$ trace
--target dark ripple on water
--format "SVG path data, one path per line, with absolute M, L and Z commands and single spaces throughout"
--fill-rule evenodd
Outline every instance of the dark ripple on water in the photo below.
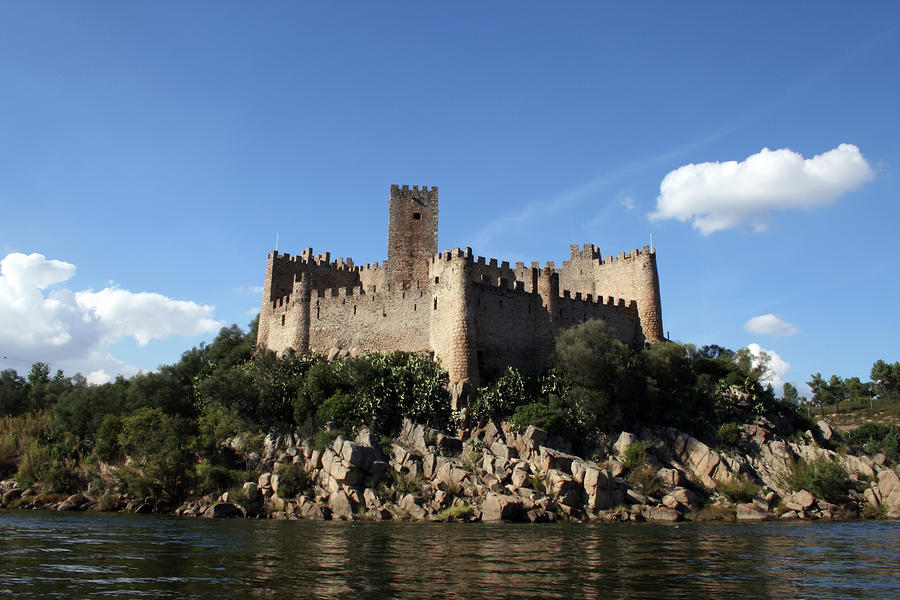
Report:
M 151 516 L 0 512 L 0 594 L 26 598 L 88 598 L 92 597 L 215 598 L 241 596 L 275 598 L 583 598 L 900 598 L 900 522 L 861 522 L 804 524 L 544 525 L 341 523 L 183 520 Z

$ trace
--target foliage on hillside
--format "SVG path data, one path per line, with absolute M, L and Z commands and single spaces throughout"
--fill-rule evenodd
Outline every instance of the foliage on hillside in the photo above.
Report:
M 24 378 L 11 370 L 0 372 L 0 478 L 15 476 L 24 486 L 38 483 L 59 493 L 87 488 L 154 498 L 168 504 L 189 490 L 211 493 L 228 489 L 252 468 L 246 457 L 261 448 L 265 433 L 296 431 L 320 446 L 363 423 L 382 433 L 393 432 L 404 418 L 439 429 L 505 418 L 521 430 L 532 424 L 573 441 L 576 449 L 587 450 L 600 434 L 638 425 L 670 425 L 705 439 L 737 444 L 737 425 L 765 417 L 808 428 L 793 403 L 776 400 L 771 389 L 761 384 L 766 362 L 715 346 L 701 348 L 668 342 L 637 351 L 614 339 L 603 322 L 588 322 L 563 333 L 557 342 L 554 369 L 538 375 L 507 369 L 477 391 L 465 414 L 451 414 L 446 372 L 434 361 L 410 353 L 370 354 L 328 362 L 315 353 L 275 355 L 255 349 L 256 321 L 245 334 L 238 326 L 223 328 L 212 343 L 187 350 L 176 364 L 161 366 L 157 371 L 93 386 L 79 375 L 67 377 L 38 362 Z M 856 443 L 876 447 L 888 454 L 898 451 L 896 429 L 862 431 Z M 891 394 L 891 364 L 879 369 L 881 394 Z

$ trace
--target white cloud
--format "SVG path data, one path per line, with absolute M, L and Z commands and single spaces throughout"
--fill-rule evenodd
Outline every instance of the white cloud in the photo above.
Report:
M 777 396 L 783 393 L 784 378 L 790 371 L 791 365 L 778 354 L 774 351 L 765 349 L 756 343 L 751 343 L 747 347 L 753 357 L 753 362 L 754 366 L 759 366 L 764 354 L 768 357 L 767 369 L 760 381 L 764 384 L 771 384 Z
M 837 198 L 873 179 L 875 173 L 855 145 L 843 143 L 836 148 L 808 159 L 789 149 L 770 150 L 766 148 L 741 162 L 733 161 L 685 165 L 667 174 L 661 184 L 656 211 L 649 215 L 652 221 L 674 218 L 684 222 L 689 220 L 704 235 L 750 223 L 757 231 L 767 228 L 770 211 L 797 208 L 809 209 L 830 204 Z
M 51 287 L 69 280 L 76 272 L 75 265 L 57 260 L 48 260 L 43 255 L 14 253 L 6 256 L 0 263 L 0 346 L 4 353 L 24 363 L 42 361 L 50 363 L 55 367 L 88 372 L 95 382 L 110 378 L 110 373 L 130 375 L 137 371 L 104 351 L 108 345 L 130 336 L 143 346 L 153 339 L 162 339 L 172 335 L 194 335 L 217 330 L 222 324 L 212 318 L 214 307 L 188 301 L 174 300 L 159 294 L 143 292 L 136 293 L 109 286 L 97 292 L 90 290 L 74 292 L 63 287 Z
M 776 315 L 772 313 L 753 317 L 744 324 L 744 329 L 752 333 L 764 335 L 786 336 L 787 337 L 795 335 L 799 332 L 798 328 Z

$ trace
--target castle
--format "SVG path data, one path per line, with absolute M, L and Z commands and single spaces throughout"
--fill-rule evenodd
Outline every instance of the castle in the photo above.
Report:
M 473 256 L 471 248 L 438 252 L 438 187 L 390 186 L 387 262 L 356 266 L 351 259 L 331 260 L 330 252 L 314 256 L 311 247 L 296 256 L 271 252 L 268 257 L 257 344 L 279 354 L 291 348 L 300 353 L 312 348 L 332 354 L 399 350 L 434 354 L 449 373 L 450 381 L 478 385 L 482 377 L 508 366 L 535 371 L 547 367 L 558 333 L 590 319 L 604 319 L 621 340 L 636 347 L 663 340 L 660 294 L 655 251 L 647 247 L 604 259 L 592 244 L 570 246 L 570 259 L 557 269 L 552 261 L 541 267 L 538 262 L 510 264 Z

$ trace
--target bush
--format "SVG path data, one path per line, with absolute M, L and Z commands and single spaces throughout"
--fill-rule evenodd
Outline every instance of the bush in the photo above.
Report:
M 568 410 L 558 405 L 539 403 L 532 403 L 517 407 L 510 420 L 511 424 L 516 428 L 520 430 L 526 429 L 530 424 L 543 429 L 552 435 L 565 435 L 571 431 L 571 416 Z
M 724 484 L 721 484 L 718 489 L 721 494 L 734 504 L 751 502 L 762 487 L 745 475 L 740 475 L 732 481 Z
M 32 485 L 45 479 L 49 472 L 50 464 L 50 453 L 48 448 L 40 443 L 36 440 L 30 440 L 21 456 L 19 460 L 19 464 L 15 479 L 21 486 L 26 487 Z
M 503 419 L 509 417 L 519 406 L 532 403 L 534 399 L 528 388 L 528 383 L 524 375 L 518 370 L 508 366 L 498 378 L 491 383 L 478 389 L 476 397 L 470 404 L 467 410 L 468 416 L 476 421 L 481 422 L 492 419 Z
M 739 448 L 741 441 L 741 431 L 738 425 L 733 422 L 729 422 L 720 426 L 717 432 L 717 437 L 721 446 L 728 448 Z
M 638 489 L 648 496 L 657 496 L 662 490 L 662 483 L 655 468 L 647 464 L 642 464 L 632 469 L 626 479 L 632 486 Z
M 312 481 L 309 472 L 301 465 L 297 463 L 284 464 L 277 470 L 278 480 L 278 490 L 277 495 L 282 498 L 292 498 L 303 492 L 311 487 Z
M 169 499 L 179 496 L 193 471 L 194 456 L 191 451 L 190 424 L 186 419 L 176 415 L 167 415 L 158 408 L 143 408 L 122 419 L 122 432 L 119 436 L 119 444 L 125 454 L 132 459 L 132 463 L 123 472 L 123 481 L 131 492 L 137 496 L 145 497 L 151 495 Z
M 876 424 L 870 423 L 862 426 L 846 434 L 850 443 L 861 447 L 868 453 L 882 452 L 893 463 L 900 463 L 900 427 L 894 425 Z
M 249 473 L 236 470 L 220 465 L 211 464 L 207 461 L 203 461 L 197 465 L 196 471 L 199 479 L 198 484 L 198 491 L 202 494 L 216 494 L 231 488 L 236 484 L 240 484 L 249 479 Z
M 628 446 L 623 454 L 623 460 L 625 465 L 632 469 L 645 464 L 647 457 L 647 450 L 653 446 L 652 441 L 639 441 L 633 443 Z
M 345 432 L 341 430 L 333 429 L 335 430 L 324 430 L 316 433 L 312 441 L 312 446 L 314 450 L 323 451 L 328 448 L 331 447 L 334 441 L 339 435 L 343 435 Z
M 845 468 L 840 464 L 824 458 L 819 458 L 811 462 L 799 462 L 793 472 L 792 483 L 795 489 L 804 489 L 812 493 L 816 498 L 820 498 L 832 503 L 838 504 L 847 500 L 848 495 L 854 484 Z

